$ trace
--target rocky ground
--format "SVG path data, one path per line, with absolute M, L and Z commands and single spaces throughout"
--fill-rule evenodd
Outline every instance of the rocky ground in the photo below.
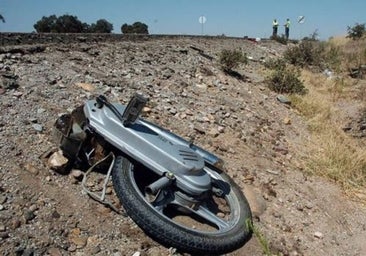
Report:
M 0 108 L 0 150 L 0 254 L 5 255 L 173 255 L 182 255 L 173 248 L 165 248 L 149 238 L 127 216 L 118 214 L 93 200 L 82 190 L 79 171 L 75 170 L 70 174 L 62 175 L 51 170 L 47 162 L 48 152 L 57 146 L 52 137 L 53 124 L 59 115 L 68 111 L 99 94 L 104 94 L 111 100 L 126 103 L 136 91 L 150 97 L 146 118 L 213 152 L 225 160 L 227 171 L 245 192 L 253 211 L 255 225 L 270 245 L 272 253 L 287 255 L 366 255 L 366 208 L 348 198 L 337 185 L 318 177 L 303 174 L 300 156 L 305 150 L 303 146 L 309 135 L 304 121 L 290 106 L 279 101 L 276 94 L 268 90 L 264 81 L 265 70 L 261 61 L 280 56 L 286 47 L 269 41 L 256 43 L 248 40 L 230 39 L 174 38 L 162 39 L 156 38 L 152 40 L 113 42 L 34 45 L 30 46 L 2 47 L 0 57 Z M 227 75 L 218 69 L 217 56 L 223 49 L 240 49 L 247 53 L 250 60 L 248 64 L 237 69 L 241 75 L 241 79 Z M 254 237 L 244 247 L 227 255 L 263 255 L 263 245 Z M 102 177 L 95 176 L 87 186 L 95 189 L 102 181 Z M 107 189 L 109 199 L 119 207 L 112 188 Z

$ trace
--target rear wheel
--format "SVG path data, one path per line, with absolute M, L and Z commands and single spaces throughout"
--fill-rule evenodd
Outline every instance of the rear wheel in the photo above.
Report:
M 113 182 L 116 192 L 128 215 L 151 237 L 167 247 L 174 247 L 181 251 L 196 254 L 223 254 L 237 249 L 244 245 L 251 237 L 250 225 L 251 221 L 251 212 L 247 201 L 241 191 L 231 178 L 224 173 L 217 172 L 213 168 L 205 167 L 206 171 L 210 174 L 213 182 L 213 191 L 200 198 L 193 198 L 172 186 L 160 190 L 155 196 L 145 192 L 147 186 L 159 178 L 156 174 L 141 165 L 132 163 L 129 159 L 117 155 L 112 172 Z M 192 200 L 198 202 L 192 204 Z

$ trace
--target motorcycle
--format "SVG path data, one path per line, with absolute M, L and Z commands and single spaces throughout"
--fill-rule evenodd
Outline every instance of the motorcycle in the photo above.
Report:
M 114 189 L 123 207 L 132 220 L 149 236 L 166 247 L 173 247 L 185 253 L 214 255 L 228 253 L 241 247 L 252 237 L 252 217 L 249 205 L 240 188 L 222 169 L 223 161 L 213 154 L 193 144 L 179 136 L 142 118 L 140 114 L 148 99 L 139 94 L 135 94 L 126 106 L 119 103 L 111 103 L 102 95 L 87 101 L 70 114 L 65 114 L 58 118 L 55 124 L 56 129 L 60 135 L 59 146 L 71 163 L 92 166 L 96 165 L 100 159 L 112 158 L 106 180 L 111 176 Z M 104 200 L 104 194 L 99 199 Z

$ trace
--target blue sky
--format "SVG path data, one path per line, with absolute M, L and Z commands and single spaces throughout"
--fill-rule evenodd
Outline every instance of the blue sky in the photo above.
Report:
M 203 33 L 209 35 L 222 35 L 240 37 L 246 36 L 253 37 L 269 37 L 272 32 L 271 24 L 274 17 L 283 25 L 287 17 L 293 22 L 290 31 L 290 37 L 298 38 L 310 35 L 317 29 L 321 39 L 327 39 L 332 36 L 343 35 L 347 33 L 347 26 L 352 26 L 356 23 L 366 23 L 366 0 L 253 0 L 249 1 L 243 0 L 105 0 L 101 1 L 91 0 L 0 0 L 0 12 L 4 17 L 7 23 L 0 23 L 0 32 L 30 32 L 34 31 L 33 25 L 44 16 L 69 14 L 77 16 L 82 22 L 92 23 L 103 17 L 114 25 L 114 33 L 120 33 L 120 28 L 123 23 L 131 24 L 139 20 L 148 25 L 150 34 L 185 34 L 200 35 L 203 28 Z M 305 23 L 298 25 L 297 20 L 300 15 L 305 16 Z M 207 20 L 203 27 L 199 22 L 199 18 L 202 14 Z M 279 34 L 285 33 L 282 25 L 279 30 Z

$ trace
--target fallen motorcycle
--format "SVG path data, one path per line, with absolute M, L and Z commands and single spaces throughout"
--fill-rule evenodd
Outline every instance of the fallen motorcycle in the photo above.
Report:
M 147 101 L 142 95 L 134 94 L 127 106 L 117 103 L 110 103 L 105 96 L 101 95 L 77 108 L 70 114 L 65 114 L 58 118 L 55 124 L 56 129 L 60 135 L 59 145 L 65 155 L 75 164 L 95 165 L 102 158 L 111 158 L 107 176 L 111 175 L 114 189 L 127 214 L 131 217 L 142 230 L 155 240 L 168 247 L 173 247 L 183 252 L 208 255 L 228 253 L 241 247 L 252 237 L 252 219 L 250 207 L 245 197 L 240 189 L 229 176 L 222 171 L 222 160 L 213 154 L 162 128 L 140 117 L 141 112 Z

